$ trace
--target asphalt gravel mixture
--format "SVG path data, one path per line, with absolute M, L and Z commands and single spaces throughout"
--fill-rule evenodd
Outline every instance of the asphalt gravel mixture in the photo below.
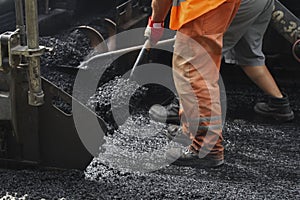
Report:
M 227 88 L 228 108 L 228 113 L 224 131 L 226 159 L 224 166 L 216 169 L 195 169 L 187 167 L 167 166 L 152 172 L 139 172 L 135 170 L 122 169 L 111 165 L 107 160 L 106 153 L 93 160 L 84 172 L 75 170 L 62 170 L 30 169 L 18 170 L 0 169 L 0 196 L 4 196 L 3 199 L 23 198 L 28 199 L 57 199 L 61 198 L 70 199 L 175 199 L 179 198 L 192 199 L 299 199 L 299 142 L 300 120 L 299 113 L 300 105 L 299 100 L 300 88 L 295 88 L 288 90 L 296 117 L 293 122 L 281 124 L 253 117 L 252 107 L 255 101 L 261 98 L 256 88 L 245 85 L 233 86 Z M 124 125 L 122 135 L 117 133 L 107 136 L 107 144 L 106 151 L 114 153 L 118 149 L 124 157 L 130 156 L 134 153 L 148 152 L 155 148 L 163 147 L 167 141 L 163 135 L 164 125 L 152 121 L 141 114 L 127 120 Z M 152 132 L 150 138 L 144 134 Z M 162 132 L 153 135 L 157 130 Z
M 226 87 L 228 109 L 224 131 L 225 163 L 222 167 L 215 169 L 198 169 L 168 165 L 158 169 L 140 172 L 137 166 L 152 167 L 154 166 L 143 165 L 156 156 L 156 150 L 164 149 L 170 141 L 165 137 L 166 125 L 150 120 L 147 112 L 150 106 L 140 99 L 146 96 L 149 90 L 116 76 L 108 82 L 100 86 L 96 93 L 87 104 L 101 116 L 111 125 L 109 134 L 106 135 L 106 143 L 102 148 L 102 153 L 92 161 L 85 171 L 72 170 L 28 169 L 0 169 L 0 199 L 180 199 L 300 199 L 299 186 L 299 164 L 300 100 L 300 85 L 285 85 L 284 88 L 289 95 L 296 118 L 292 122 L 280 123 L 257 117 L 253 111 L 253 105 L 264 96 L 254 85 L 225 83 Z M 126 93 L 113 92 L 118 90 L 118 85 L 125 85 L 129 85 L 127 90 L 136 90 L 131 105 L 132 116 L 125 120 L 123 125 L 118 126 L 112 121 L 111 107 L 106 100 L 115 95 L 126 96 Z M 64 90 L 70 93 L 75 76 L 53 69 L 49 65 L 43 69 L 43 75 Z M 49 39 L 53 43 L 60 44 L 54 39 Z M 68 61 L 68 64 L 74 63 L 78 61 Z M 71 35 L 64 35 L 65 39 Z M 113 77 L 116 74 L 109 74 Z

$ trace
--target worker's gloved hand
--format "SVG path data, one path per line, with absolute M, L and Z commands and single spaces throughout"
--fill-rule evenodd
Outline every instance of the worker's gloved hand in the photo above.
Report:
M 148 24 L 144 34 L 145 38 L 146 37 L 150 40 L 151 44 L 151 46 L 155 46 L 162 36 L 164 31 L 164 22 L 154 22 L 151 17 L 149 17 Z

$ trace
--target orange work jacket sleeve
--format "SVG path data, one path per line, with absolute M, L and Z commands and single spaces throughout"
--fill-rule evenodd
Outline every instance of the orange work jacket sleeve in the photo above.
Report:
M 183 25 L 212 10 L 216 8 L 223 3 L 227 1 L 228 0 L 173 0 L 173 5 L 171 11 L 170 28 L 174 30 L 178 30 Z

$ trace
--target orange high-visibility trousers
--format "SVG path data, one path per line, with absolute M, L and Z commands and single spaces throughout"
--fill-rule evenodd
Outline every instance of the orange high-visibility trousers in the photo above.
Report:
M 224 153 L 224 149 L 222 145 L 222 123 L 220 99 L 220 92 L 218 82 L 221 59 L 223 35 L 236 13 L 241 0 L 229 0 L 216 8 L 206 13 L 182 26 L 178 31 L 176 35 L 176 39 L 174 48 L 173 63 L 173 73 L 175 84 L 180 100 L 182 110 L 180 114 L 181 116 L 183 129 L 184 133 L 188 134 L 192 142 L 190 149 L 198 153 L 201 158 L 209 154 L 217 159 L 223 159 Z

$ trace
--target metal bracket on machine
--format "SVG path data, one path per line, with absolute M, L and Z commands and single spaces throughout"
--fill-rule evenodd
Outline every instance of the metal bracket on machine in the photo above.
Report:
M 0 51 L 0 71 L 6 72 L 10 71 L 10 68 L 20 66 L 21 62 L 21 56 L 28 57 L 32 57 L 41 56 L 46 51 L 52 51 L 52 48 L 48 48 L 43 46 L 39 46 L 39 48 L 35 49 L 30 49 L 26 46 L 21 46 L 20 43 L 20 39 L 19 30 L 17 30 L 13 32 L 6 32 L 0 35 L 0 44 L 1 42 Z
M 275 5 L 272 16 L 272 25 L 278 32 L 280 34 L 293 45 L 292 50 L 292 52 L 296 60 L 300 62 L 300 20 L 282 4 L 277 0 L 275 0 Z
M 20 41 L 19 32 L 17 29 L 15 32 L 6 32 L 0 35 L 0 71 L 5 72 L 5 73 L 9 72 L 11 67 L 15 67 L 19 65 L 21 60 L 21 59 L 20 55 L 15 55 L 11 53 L 13 48 L 14 48 L 20 45 Z
M 11 101 L 10 97 L 11 97 L 9 90 L 10 74 L 11 68 L 12 66 L 17 67 L 15 66 L 19 65 L 21 59 L 20 56 L 11 54 L 11 49 L 19 45 L 20 43 L 19 35 L 18 31 L 14 31 L 16 32 L 6 32 L 0 35 L 0 89 L 0 120 L 11 120 Z
M 137 1 L 129 0 L 121 4 L 116 7 L 116 22 L 118 29 L 122 30 L 126 30 L 132 27 L 142 20 L 147 18 L 148 17 L 148 13 L 141 13 L 140 10 L 141 10 L 140 1 Z

